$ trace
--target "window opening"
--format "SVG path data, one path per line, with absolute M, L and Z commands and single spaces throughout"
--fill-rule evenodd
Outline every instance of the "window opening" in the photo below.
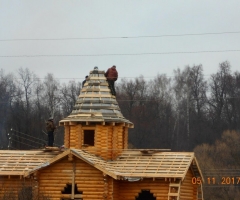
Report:
M 138 197 L 134 198 L 137 200 L 156 200 L 156 196 L 155 198 L 152 193 L 151 194 L 150 190 L 142 190 L 141 193 L 139 193 Z
M 83 144 L 86 144 L 90 146 L 94 146 L 94 136 L 95 130 L 84 130 L 84 134 L 83 139 L 83 141 L 84 139 Z
M 66 184 L 66 187 L 65 185 L 63 192 L 62 190 L 62 194 L 69 194 L 70 195 L 72 191 L 72 184 Z M 77 184 L 74 184 L 74 193 L 75 195 L 82 194 L 84 193 L 82 191 L 78 191 L 77 186 Z M 69 198 L 61 198 L 61 200 L 72 200 Z M 82 198 L 74 198 L 74 200 L 82 200 Z

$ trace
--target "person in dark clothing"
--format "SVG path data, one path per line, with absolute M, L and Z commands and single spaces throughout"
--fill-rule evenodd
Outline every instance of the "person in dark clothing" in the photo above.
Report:
M 110 68 L 109 68 L 105 74 L 105 78 L 106 77 L 109 84 L 109 87 L 111 91 L 112 95 L 116 96 L 116 93 L 114 84 L 115 82 L 118 78 L 118 73 L 116 69 L 116 66 L 114 65 Z
M 85 84 L 88 77 L 89 76 L 85 76 L 85 79 L 82 83 L 82 89 L 84 87 L 84 83 Z
M 56 128 L 55 124 L 54 126 L 53 118 L 49 118 L 47 122 L 46 123 L 46 128 L 48 136 L 48 146 L 51 146 L 52 148 L 54 141 L 54 132 Z

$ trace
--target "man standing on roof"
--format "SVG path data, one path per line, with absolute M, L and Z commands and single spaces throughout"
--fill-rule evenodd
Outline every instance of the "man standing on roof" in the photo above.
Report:
M 88 77 L 89 76 L 85 76 L 85 79 L 82 83 L 82 89 L 84 87 L 84 83 L 85 84 Z
M 46 128 L 48 136 L 48 146 L 51 146 L 52 148 L 54 141 L 54 132 L 56 128 L 55 124 L 54 126 L 53 118 L 51 116 L 46 123 Z
M 116 66 L 114 65 L 110 68 L 109 68 L 105 74 L 105 78 L 106 77 L 109 84 L 109 87 L 111 91 L 112 95 L 116 96 L 116 93 L 114 83 L 118 78 L 118 73 L 116 69 Z

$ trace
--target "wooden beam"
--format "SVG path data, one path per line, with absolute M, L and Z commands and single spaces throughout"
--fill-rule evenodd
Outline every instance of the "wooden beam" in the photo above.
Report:
M 73 164 L 72 175 L 72 188 L 71 195 L 71 199 L 74 199 L 74 195 L 75 195 L 74 191 L 75 187 L 75 178 L 76 164 L 75 162 L 71 163 Z M 72 155 L 71 153 L 70 155 Z
M 35 171 L 33 175 L 34 179 L 38 180 L 39 176 L 39 171 Z
M 110 124 L 111 126 L 115 126 L 115 122 L 111 122 Z
M 117 123 L 117 125 L 121 126 L 125 126 L 125 123 Z
M 69 154 L 68 156 L 68 160 L 71 161 L 73 161 L 73 154 Z
M 59 122 L 59 126 L 64 126 L 64 122 Z
M 64 122 L 64 125 L 69 125 L 69 122 Z

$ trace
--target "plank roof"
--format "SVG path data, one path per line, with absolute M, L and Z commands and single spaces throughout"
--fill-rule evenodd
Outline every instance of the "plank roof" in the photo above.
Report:
M 135 150 L 124 150 L 120 156 L 116 160 L 110 161 L 105 161 L 95 156 L 96 155 L 87 154 L 81 150 L 77 149 L 74 149 L 75 155 L 88 161 L 94 166 L 109 175 L 116 179 L 120 179 L 137 178 L 175 178 L 184 179 L 187 172 L 191 165 L 195 165 L 198 170 L 196 176 L 202 176 L 201 172 L 196 159 L 193 152 L 158 152 L 150 154 L 146 154 L 141 151 Z
M 124 150 L 120 156 L 116 160 L 110 161 L 106 161 L 99 157 L 95 155 L 79 149 L 69 149 L 64 152 L 53 158 L 47 161 L 41 165 L 34 168 L 32 168 L 25 172 L 25 177 L 32 173 L 53 163 L 65 156 L 69 154 L 72 154 L 96 168 L 106 174 L 116 179 L 146 178 L 175 178 L 184 179 L 185 176 L 189 168 L 194 165 L 195 169 L 194 173 L 196 173 L 195 176 L 203 176 L 200 170 L 193 152 L 154 152 L 150 154 L 146 154 L 141 151 L 137 150 Z
M 0 150 L 0 175 L 24 175 L 26 171 L 27 172 L 35 168 L 41 168 L 41 166 L 47 166 L 49 160 L 50 160 L 54 158 L 58 155 L 62 153 L 63 152 L 56 151 L 52 151 L 46 152 L 42 150 Z
M 66 123 L 73 122 L 86 122 L 90 123 L 105 122 L 109 122 L 122 123 L 126 124 L 131 128 L 133 128 L 133 123 L 126 119 L 122 114 L 117 101 L 116 100 L 116 96 L 112 95 L 107 81 L 104 75 L 105 71 L 97 70 L 99 69 L 95 69 L 90 72 L 89 76 L 86 81 L 86 82 L 82 88 L 80 94 L 72 111 L 71 114 L 59 122 L 61 126 Z

